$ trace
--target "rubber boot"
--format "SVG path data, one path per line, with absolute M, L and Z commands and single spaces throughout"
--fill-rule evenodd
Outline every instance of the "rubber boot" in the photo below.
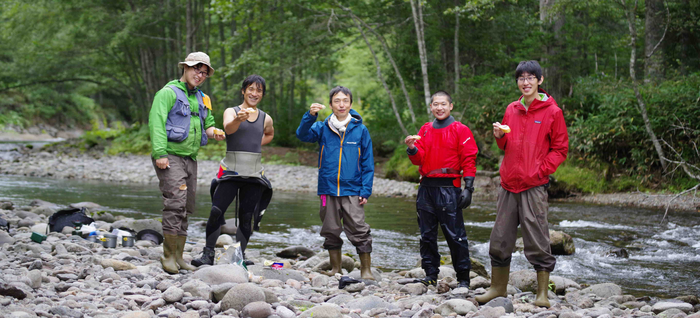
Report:
M 215 254 L 215 250 L 207 247 L 204 247 L 204 249 L 201 257 L 197 259 L 193 259 L 191 263 L 193 265 L 198 267 L 204 265 L 213 265 L 214 261 Z
M 161 261 L 163 269 L 167 272 L 171 274 L 175 274 L 179 273 L 179 269 L 176 260 L 175 255 L 177 252 L 177 235 L 165 234 L 163 244 L 163 257 L 161 257 Z
M 331 271 L 324 273 L 329 276 L 333 276 L 337 273 L 341 273 L 342 254 L 340 249 L 335 249 L 331 250 L 328 250 L 329 254 L 330 262 L 332 267 Z
M 180 269 L 192 271 L 196 270 L 196 267 L 193 266 L 187 263 L 183 258 L 184 246 L 185 246 L 187 237 L 185 236 L 178 236 L 177 239 L 177 250 L 175 254 L 175 258 L 177 263 L 180 268 Z
M 509 276 L 510 266 L 503 267 L 492 267 L 492 273 L 491 286 L 486 294 L 474 297 L 480 304 L 484 304 L 495 298 L 500 297 L 507 297 L 507 287 Z
M 548 293 L 549 279 L 550 273 L 546 271 L 537 271 L 537 284 L 538 282 L 537 291 L 537 295 L 533 305 L 537 305 L 536 306 L 549 308 L 551 306 L 548 297 Z
M 365 280 L 375 280 L 375 279 L 371 271 L 371 257 L 370 253 L 361 253 L 359 254 L 361 265 L 361 278 Z

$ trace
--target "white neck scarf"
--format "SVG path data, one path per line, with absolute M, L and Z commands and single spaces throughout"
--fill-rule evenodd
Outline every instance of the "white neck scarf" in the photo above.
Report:
M 330 123 L 332 128 L 336 128 L 334 129 L 341 133 L 346 131 L 346 126 L 349 122 L 351 119 L 351 115 L 350 117 L 349 113 L 345 120 L 341 121 L 339 121 L 335 115 L 336 114 L 332 114 L 329 120 Z

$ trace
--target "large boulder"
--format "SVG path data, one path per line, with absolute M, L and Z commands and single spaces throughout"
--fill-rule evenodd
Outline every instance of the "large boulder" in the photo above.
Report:
M 258 276 L 262 276 L 266 279 L 276 279 L 285 282 L 289 279 L 293 279 L 301 282 L 308 281 L 308 278 L 300 272 L 296 270 L 284 268 L 280 269 L 274 269 L 260 265 L 252 265 L 248 267 L 248 271 L 253 274 Z
M 574 242 L 571 236 L 563 232 L 558 231 L 550 230 L 550 243 L 551 251 L 553 255 L 570 255 L 575 253 L 575 247 Z M 517 239 L 515 244 L 514 251 L 523 251 L 524 245 L 522 237 Z
M 87 211 L 85 212 L 94 212 L 99 211 L 104 209 L 102 206 L 96 203 L 90 202 L 80 202 L 78 203 L 73 203 L 69 205 L 71 208 L 75 208 L 80 209 L 84 207 Z
M 570 279 L 558 276 L 552 275 L 551 274 L 550 279 L 555 285 L 555 292 L 556 294 L 561 295 L 565 294 L 566 289 L 572 287 L 576 289 L 580 289 L 581 288 L 579 284 L 574 281 Z
M 39 206 L 32 208 L 31 212 L 39 215 L 52 216 L 58 209 L 57 207 L 48 205 L 41 205 L 43 206 Z
M 8 234 L 7 232 L 0 230 L 0 246 L 1 246 L 5 244 L 13 245 L 15 243 L 15 239 Z
M 328 304 L 323 304 L 321 305 L 312 307 L 312 308 L 303 312 L 298 318 L 342 318 L 343 316 L 341 312 L 339 307 L 334 305 Z
M 226 294 L 221 301 L 221 310 L 222 312 L 232 308 L 238 311 L 242 311 L 245 306 L 254 302 L 265 302 L 265 294 L 263 289 L 251 283 L 247 283 L 243 284 L 239 284 L 232 287 Z
M 480 276 L 487 277 L 489 277 L 488 272 L 487 272 L 485 267 L 481 262 L 476 259 L 472 258 L 470 258 L 471 266 L 471 271 L 474 272 Z
M 375 308 L 379 308 L 394 309 L 399 308 L 392 304 L 385 301 L 381 298 L 376 296 L 367 296 L 348 301 L 344 306 L 351 309 L 358 309 L 362 312 Z M 334 298 L 338 298 L 339 296 Z
M 243 309 L 241 313 L 241 317 L 260 318 L 266 318 L 271 315 L 272 315 L 273 311 L 271 305 L 265 302 L 253 302 L 246 305 Z
M 248 283 L 248 274 L 244 268 L 235 264 L 225 264 L 223 265 L 218 265 L 201 268 L 194 273 L 193 277 L 211 285 L 229 283 Z
M 677 309 L 687 314 L 693 310 L 693 306 L 689 303 L 684 302 L 680 300 L 672 299 L 668 300 L 663 300 L 656 303 L 652 306 L 652 311 L 657 314 L 661 314 L 660 313 L 670 309 Z
M 551 250 L 553 255 L 570 255 L 575 253 L 575 249 L 574 242 L 571 236 L 563 232 L 550 230 L 549 232 L 550 238 L 550 242 Z
M 537 280 L 536 273 L 530 270 L 521 270 L 510 273 L 509 278 L 509 284 L 523 291 L 537 292 Z
M 316 253 L 310 249 L 306 247 L 300 246 L 292 246 L 294 247 L 289 247 L 284 249 L 280 251 L 276 254 L 278 257 L 294 259 L 300 257 L 298 256 L 303 256 L 307 258 L 314 256 Z
M 621 287 L 613 283 L 605 283 L 593 285 L 580 291 L 583 295 L 594 294 L 601 298 L 606 298 L 618 295 L 622 295 L 622 291 Z
M 236 235 L 237 229 L 236 223 L 236 219 L 232 218 L 225 221 L 225 224 L 221 226 L 221 234 L 234 235 Z
M 136 266 L 128 262 L 118 260 L 114 259 L 103 259 L 101 262 L 102 267 L 105 268 L 111 267 L 112 268 L 116 271 L 120 271 L 136 269 Z
M 211 299 L 212 289 L 208 284 L 200 280 L 196 279 L 192 279 L 187 281 L 186 283 L 182 285 L 182 289 L 184 292 L 188 292 L 194 297 L 200 298 L 208 300 Z
M 470 301 L 463 299 L 451 299 L 446 301 L 441 304 L 435 309 L 435 313 L 442 315 L 444 317 L 446 317 L 453 313 L 464 316 L 471 312 L 475 312 L 479 309 Z

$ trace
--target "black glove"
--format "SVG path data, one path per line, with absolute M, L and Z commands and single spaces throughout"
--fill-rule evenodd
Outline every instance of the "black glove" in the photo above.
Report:
M 474 190 L 473 186 L 474 178 L 475 177 L 464 177 L 465 184 L 465 188 L 462 191 L 460 195 L 459 203 L 459 207 L 460 209 L 464 209 L 468 207 L 471 203 L 472 199 L 472 194 Z

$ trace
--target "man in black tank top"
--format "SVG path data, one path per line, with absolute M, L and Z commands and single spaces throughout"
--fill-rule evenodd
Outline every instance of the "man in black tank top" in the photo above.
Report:
M 212 207 L 206 228 L 206 244 L 202 257 L 191 261 L 194 266 L 213 265 L 214 261 L 216 242 L 221 232 L 221 227 L 225 222 L 224 214 L 229 206 L 238 195 L 239 201 L 238 218 L 239 224 L 236 234 L 236 239 L 240 244 L 245 258 L 245 249 L 254 228 L 257 230 L 258 223 L 272 195 L 272 190 L 269 182 L 264 176 L 260 162 L 261 152 L 261 146 L 270 143 L 274 136 L 273 119 L 257 107 L 265 94 L 265 81 L 260 75 L 251 75 L 244 80 L 241 90 L 244 100 L 243 104 L 227 109 L 224 113 L 224 130 L 226 134 L 227 150 L 226 157 L 222 160 L 217 178 L 213 180 L 211 189 L 212 201 Z M 255 226 L 251 227 L 252 220 L 255 219 Z M 252 262 L 246 260 L 246 264 L 251 266 Z

